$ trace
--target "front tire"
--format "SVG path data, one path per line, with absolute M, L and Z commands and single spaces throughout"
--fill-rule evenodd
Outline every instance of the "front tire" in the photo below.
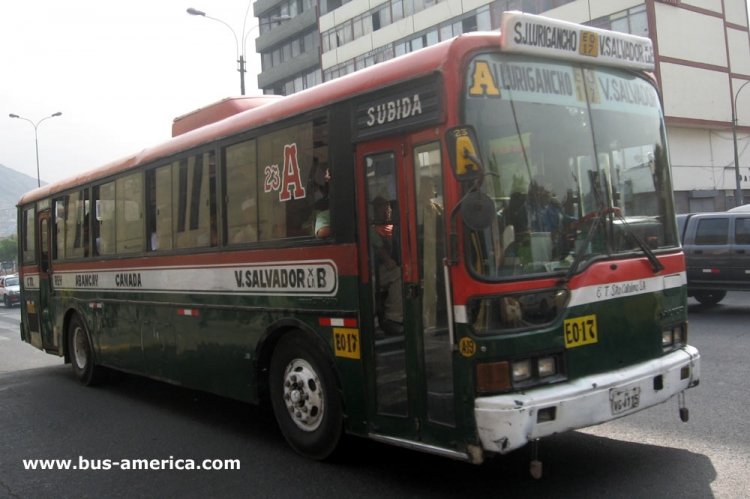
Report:
M 86 386 L 94 385 L 101 379 L 102 368 L 95 365 L 94 353 L 90 337 L 80 317 L 76 315 L 71 320 L 68 329 L 68 350 L 74 374 L 79 381 Z
M 341 440 L 343 429 L 343 405 L 330 356 L 316 343 L 308 338 L 299 330 L 285 335 L 278 343 L 272 357 L 270 367 L 270 396 L 275 417 L 283 435 L 292 448 L 306 457 L 318 460 L 323 460 L 331 456 L 337 448 Z

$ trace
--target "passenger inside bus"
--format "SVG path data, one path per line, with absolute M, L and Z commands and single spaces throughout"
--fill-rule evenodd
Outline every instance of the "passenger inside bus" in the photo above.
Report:
M 258 240 L 257 225 L 257 211 L 256 200 L 247 194 L 240 205 L 240 215 L 239 219 L 244 222 L 238 227 L 233 228 L 233 233 L 229 243 L 235 244 L 251 242 L 255 242 Z
M 329 197 L 329 189 L 331 177 L 329 168 L 325 168 L 320 184 L 316 181 L 316 188 L 313 196 L 315 197 L 314 206 L 316 213 L 314 231 L 316 238 L 325 238 L 331 236 Z
M 393 210 L 390 201 L 379 195 L 372 201 L 373 209 L 373 221 L 370 232 L 370 241 L 377 266 L 378 299 L 376 305 L 381 328 L 388 335 L 403 335 L 403 318 L 402 295 L 401 268 L 398 262 L 398 248 L 396 242 L 393 220 Z

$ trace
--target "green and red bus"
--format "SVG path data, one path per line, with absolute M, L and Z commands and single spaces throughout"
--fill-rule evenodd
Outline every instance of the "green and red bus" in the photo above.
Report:
M 295 450 L 317 460 L 333 454 L 344 435 L 353 435 L 476 463 L 556 433 L 606 422 L 676 398 L 685 420 L 684 391 L 699 383 L 700 354 L 687 343 L 686 268 L 677 235 L 664 118 L 652 71 L 654 54 L 649 39 L 513 12 L 504 14 L 501 32 L 467 34 L 286 97 L 231 98 L 176 119 L 171 140 L 95 170 L 31 191 L 18 201 L 23 340 L 72 364 L 75 375 L 85 384 L 96 383 L 104 369 L 116 369 L 252 403 L 271 404 L 282 433 Z

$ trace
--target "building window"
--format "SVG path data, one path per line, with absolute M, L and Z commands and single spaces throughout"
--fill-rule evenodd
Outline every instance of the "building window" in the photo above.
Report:
M 595 19 L 585 24 L 595 27 L 605 29 L 647 37 L 649 36 L 647 15 L 645 5 L 641 5 L 630 9 Z
M 392 21 L 395 22 L 403 18 L 404 16 L 404 11 L 403 0 L 393 0 L 391 3 L 391 7 Z
M 417 13 L 427 8 L 447 0 L 391 0 L 351 20 L 346 21 L 327 31 L 322 33 L 324 53 L 337 47 L 385 27 L 399 20 Z M 351 31 L 345 36 L 334 36 L 345 27 Z
M 270 11 L 266 11 L 263 15 L 259 17 L 259 34 L 264 34 L 270 32 L 274 27 L 278 26 L 285 21 L 311 9 L 312 5 L 311 0 L 289 0 L 278 5 Z

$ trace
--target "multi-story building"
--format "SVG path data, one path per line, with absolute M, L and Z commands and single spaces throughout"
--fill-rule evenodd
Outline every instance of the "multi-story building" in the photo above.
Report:
M 288 94 L 469 31 L 498 29 L 502 11 L 521 10 L 579 23 L 646 36 L 653 40 L 657 61 L 655 73 L 663 95 L 673 169 L 676 201 L 679 212 L 722 210 L 735 205 L 737 187 L 742 188 L 745 203 L 750 201 L 750 84 L 750 47 L 750 36 L 746 0 L 280 0 L 257 0 L 254 6 L 262 29 L 256 45 L 263 63 L 258 85 L 265 93 Z M 280 23 L 271 21 L 290 16 L 290 20 Z M 732 134 L 736 122 L 736 140 Z
M 259 23 L 259 35 L 256 40 L 256 50 L 261 56 L 262 71 L 258 77 L 258 87 L 266 94 L 288 95 L 322 82 L 320 59 L 320 34 L 318 28 L 318 0 L 257 0 L 254 4 L 254 11 Z

